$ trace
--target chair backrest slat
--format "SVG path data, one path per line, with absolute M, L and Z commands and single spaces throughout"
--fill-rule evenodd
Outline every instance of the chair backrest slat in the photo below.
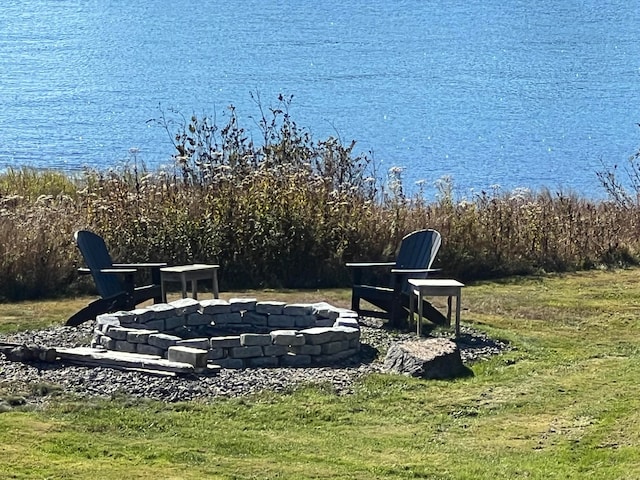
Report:
M 117 275 L 105 274 L 99 272 L 100 269 L 111 268 L 113 263 L 104 240 L 99 236 L 91 231 L 81 230 L 74 233 L 74 238 L 87 266 L 90 270 L 100 297 L 107 298 L 125 291 L 121 280 Z
M 413 232 L 405 236 L 402 240 L 396 260 L 396 268 L 418 269 L 427 268 L 431 268 L 441 244 L 441 236 L 438 231 L 431 229 L 426 229 Z M 404 276 L 402 288 L 403 291 L 408 291 L 408 285 L 407 280 L 410 278 L 426 278 L 429 273 L 418 273 Z

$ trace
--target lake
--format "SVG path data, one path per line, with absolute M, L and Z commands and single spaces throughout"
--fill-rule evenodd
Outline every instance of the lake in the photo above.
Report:
M 0 15 L 0 168 L 28 166 L 76 171 L 86 165 L 101 168 L 117 166 L 135 151 L 138 158 L 153 168 L 169 164 L 173 151 L 169 136 L 154 120 L 166 111 L 215 116 L 222 125 L 228 116 L 227 106 L 233 103 L 244 126 L 251 129 L 259 112 L 249 93 L 258 92 L 265 108 L 275 104 L 279 93 L 294 96 L 290 116 L 319 140 L 334 134 L 346 143 L 355 139 L 360 152 L 371 152 L 381 172 L 400 165 L 408 187 L 423 179 L 429 195 L 437 178 L 451 176 L 460 196 L 497 185 L 507 190 L 519 187 L 571 190 L 587 196 L 604 195 L 594 172 L 624 162 L 640 147 L 640 3 L 625 0 L 539 1 L 456 0 L 376 2 L 366 1 L 211 1 L 194 3 L 183 0 L 144 2 L 89 0 L 4 0 Z

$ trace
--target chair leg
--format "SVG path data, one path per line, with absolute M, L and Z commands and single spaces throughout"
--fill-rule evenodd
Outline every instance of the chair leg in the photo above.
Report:
M 357 295 L 352 291 L 351 306 L 351 310 L 356 311 L 354 312 L 359 312 L 360 308 L 360 297 Z
M 127 302 L 127 295 L 120 295 L 122 296 L 113 297 L 105 299 L 101 298 L 94 301 L 70 317 L 65 324 L 67 326 L 77 326 L 87 321 L 95 319 L 98 315 L 115 311 L 123 307 Z

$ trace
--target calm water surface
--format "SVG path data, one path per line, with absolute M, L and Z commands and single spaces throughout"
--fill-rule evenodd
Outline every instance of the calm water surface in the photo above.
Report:
M 151 166 L 167 165 L 173 152 L 167 133 L 150 119 L 159 118 L 160 110 L 215 115 L 223 124 L 228 104 L 233 104 L 247 127 L 254 125 L 248 117 L 258 113 L 249 93 L 258 91 L 266 107 L 275 103 L 278 93 L 295 95 L 291 113 L 298 124 L 309 128 L 317 140 L 338 134 L 345 142 L 356 139 L 361 152 L 372 151 L 382 170 L 396 165 L 404 167 L 407 183 L 425 179 L 428 189 L 440 177 L 450 174 L 462 195 L 498 184 L 504 188 L 548 186 L 596 196 L 599 189 L 595 173 L 601 166 L 624 162 L 640 144 L 640 3 L 626 0 L 532 1 L 463 0 L 374 2 L 321 0 L 312 4 L 294 1 L 211 1 L 194 3 L 182 0 L 145 2 L 82 0 L 3 0 L 0 13 L 0 167 L 26 165 L 74 170 L 83 166 L 116 167 L 135 146 L 139 158 Z

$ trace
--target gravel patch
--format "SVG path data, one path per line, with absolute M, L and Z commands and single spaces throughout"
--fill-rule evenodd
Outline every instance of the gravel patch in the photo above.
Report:
M 366 374 L 383 371 L 384 354 L 393 343 L 416 338 L 412 333 L 394 333 L 382 328 L 380 323 L 373 319 L 361 319 L 361 350 L 359 354 L 331 367 L 228 369 L 223 369 L 216 375 L 206 375 L 183 377 L 163 377 L 140 372 L 126 371 L 97 367 L 93 368 L 69 365 L 59 361 L 51 364 L 10 362 L 0 353 L 0 386 L 6 394 L 24 395 L 40 385 L 53 385 L 65 392 L 86 396 L 111 397 L 117 395 L 124 395 L 170 402 L 195 400 L 208 401 L 216 397 L 233 397 L 253 394 L 265 390 L 284 392 L 303 384 L 315 384 L 328 385 L 339 395 L 352 393 L 355 382 Z M 0 341 L 56 347 L 76 347 L 89 345 L 94 323 L 89 322 L 78 327 L 57 327 L 36 331 L 29 331 L 0 337 Z M 506 343 L 492 339 L 480 332 L 463 327 L 458 342 L 462 358 L 465 364 L 499 354 L 509 347 Z M 42 402 L 47 397 L 31 394 L 26 402 L 33 403 Z

